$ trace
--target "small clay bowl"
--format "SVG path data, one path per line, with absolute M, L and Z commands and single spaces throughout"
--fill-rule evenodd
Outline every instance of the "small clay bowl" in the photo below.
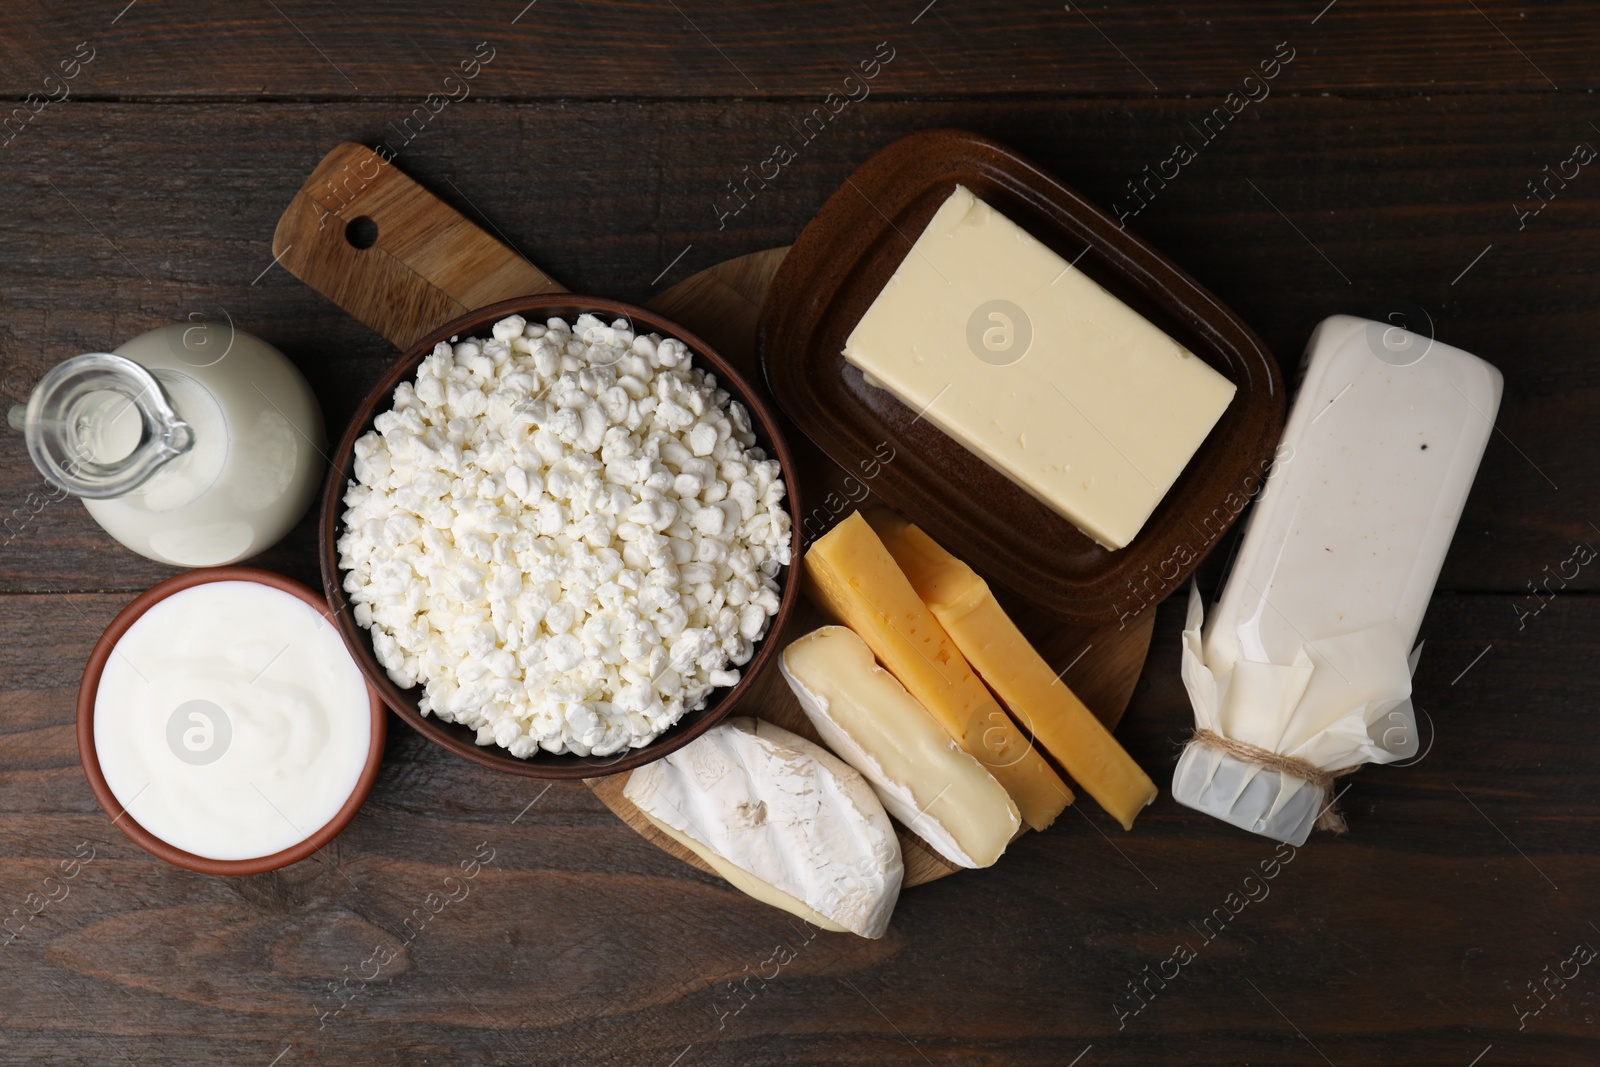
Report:
M 384 750 L 387 720 L 382 699 L 369 683 L 368 687 L 371 743 L 368 757 L 350 797 L 331 820 L 301 842 L 273 854 L 242 860 L 219 860 L 199 856 L 169 844 L 138 824 L 117 799 L 102 773 L 94 742 L 94 709 L 102 672 L 117 642 L 146 611 L 174 593 L 211 582 L 246 581 L 269 586 L 298 597 L 326 617 L 330 615 L 326 602 L 312 589 L 287 577 L 253 567 L 228 566 L 189 571 L 164 581 L 139 595 L 114 618 L 94 647 L 81 681 L 77 707 L 77 740 L 81 763 L 93 794 L 114 825 L 144 850 L 174 865 L 205 874 L 230 875 L 255 875 L 283 867 L 309 857 L 343 831 L 363 805 L 374 785 Z
M 346 596 L 336 546 L 343 529 L 344 495 L 353 477 L 355 440 L 372 428 L 375 416 L 390 409 L 397 384 L 414 379 L 419 364 L 442 340 L 487 336 L 494 323 L 515 313 L 537 323 L 558 316 L 571 323 L 586 312 L 609 322 L 626 318 L 638 333 L 653 333 L 680 340 L 689 350 L 695 365 L 716 375 L 717 384 L 747 409 L 758 446 L 778 462 L 787 491 L 784 506 L 792 517 L 800 514 L 795 465 L 771 410 L 724 358 L 698 336 L 649 309 L 613 300 L 562 292 L 509 299 L 480 308 L 441 326 L 415 343 L 367 393 L 336 450 L 325 487 L 319 526 L 319 542 L 324 588 L 334 621 L 361 670 L 393 711 L 427 738 L 455 754 L 480 765 L 508 773 L 539 779 L 578 780 L 627 772 L 681 748 L 729 715 L 780 646 L 773 636 L 781 634 L 796 605 L 799 589 L 796 567 L 801 553 L 801 526 L 792 522 L 791 564 L 779 572 L 780 606 L 735 685 L 712 692 L 703 708 L 688 713 L 648 745 L 606 757 L 540 752 L 522 760 L 498 745 L 479 746 L 473 728 L 424 715 L 417 703 L 423 687 L 402 688 L 393 681 L 374 653 L 370 632 L 358 624 Z

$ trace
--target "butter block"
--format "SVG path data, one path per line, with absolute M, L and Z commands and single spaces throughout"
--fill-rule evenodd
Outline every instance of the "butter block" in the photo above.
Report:
M 895 830 L 875 792 L 860 774 L 819 746 L 770 722 L 744 717 L 727 720 L 675 752 L 632 772 L 623 794 L 662 831 L 697 854 L 741 891 L 823 927 L 875 938 L 883 936 L 903 880 L 903 863 Z
M 843 357 L 878 384 L 1109 550 L 1131 542 L 1229 405 L 1236 388 L 1226 378 L 964 187 L 957 185 L 846 341 Z
M 1002 609 L 986 583 L 969 566 L 946 551 L 918 527 L 887 511 L 872 511 L 866 517 L 908 580 L 975 670 L 1029 733 L 1124 829 L 1130 829 L 1137 814 L 1157 797 L 1157 787 L 1094 715 L 1050 667 Z
M 1019 813 L 1005 790 L 977 760 L 962 749 L 892 675 L 877 664 L 870 649 L 854 631 L 840 626 L 825 626 L 793 642 L 782 652 L 780 670 L 825 744 L 870 781 L 887 811 L 954 865 L 970 868 L 992 866 L 1020 827 Z
M 962 748 L 976 758 L 1006 788 L 1024 820 L 1032 829 L 1044 829 L 1074 799 L 1071 791 L 973 673 L 965 659 L 920 598 L 859 511 L 846 518 L 809 548 L 802 567 L 808 592 L 826 611 L 860 635 L 877 658 Z

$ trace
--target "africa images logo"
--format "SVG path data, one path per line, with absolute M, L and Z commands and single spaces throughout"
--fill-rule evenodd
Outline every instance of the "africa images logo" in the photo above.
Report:
M 968 318 L 965 334 L 969 349 L 980 360 L 993 366 L 1006 366 L 1016 363 L 1026 355 L 1034 338 L 1031 320 L 1021 307 L 1008 300 L 992 299 L 978 306 Z
M 168 719 L 166 730 L 168 748 L 183 762 L 197 766 L 203 766 L 216 762 L 227 752 L 232 740 L 231 720 L 224 709 L 212 701 L 201 699 L 191 699 L 179 705 Z

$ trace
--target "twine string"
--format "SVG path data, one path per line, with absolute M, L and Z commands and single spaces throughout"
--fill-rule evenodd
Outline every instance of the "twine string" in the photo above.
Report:
M 1305 759 L 1286 755 L 1236 739 L 1225 737 L 1205 728 L 1196 728 L 1190 740 L 1221 751 L 1241 761 L 1258 765 L 1302 779 L 1320 791 L 1324 797 L 1325 805 L 1315 823 L 1315 828 L 1343 834 L 1348 827 L 1333 798 L 1332 787 L 1336 779 L 1358 769 L 1353 767 L 1337 771 L 1326 771 Z

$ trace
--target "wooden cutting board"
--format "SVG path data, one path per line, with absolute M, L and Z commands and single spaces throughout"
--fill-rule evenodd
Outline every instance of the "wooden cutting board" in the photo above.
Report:
M 496 300 L 562 290 L 560 283 L 362 145 L 346 141 L 321 160 L 281 218 L 274 237 L 274 254 L 286 269 L 403 350 L 441 324 Z M 1125 625 L 1086 629 L 1064 625 L 1000 590 L 997 594 L 1024 633 L 1076 694 L 1110 728 L 1116 725 L 1137 683 L 1151 640 L 1155 612 L 1147 611 Z M 648 301 L 648 306 L 702 337 L 742 373 L 752 390 L 765 394 L 765 382 L 753 347 L 761 302 L 787 248 L 774 248 L 726 261 L 695 274 Z M 793 516 L 811 539 L 870 500 L 871 479 L 842 470 L 779 413 L 784 434 L 793 452 L 806 514 Z M 757 680 L 734 714 L 759 716 L 821 743 L 774 664 Z M 697 857 L 656 830 L 622 795 L 627 776 L 586 779 L 586 784 L 622 820 L 659 848 L 708 873 L 715 873 Z M 931 881 L 957 871 L 905 828 L 899 827 L 907 887 Z M 766 637 L 784 643 L 830 621 L 813 605 L 803 602 L 785 632 Z

